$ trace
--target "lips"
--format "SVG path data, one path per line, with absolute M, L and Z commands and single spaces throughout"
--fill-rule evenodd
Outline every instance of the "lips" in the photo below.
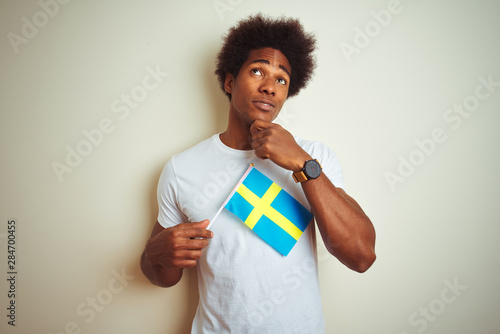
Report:
M 270 111 L 274 109 L 275 107 L 275 103 L 274 105 L 273 101 L 266 99 L 258 99 L 260 100 L 256 100 L 252 101 L 252 102 L 257 109 L 264 111 Z

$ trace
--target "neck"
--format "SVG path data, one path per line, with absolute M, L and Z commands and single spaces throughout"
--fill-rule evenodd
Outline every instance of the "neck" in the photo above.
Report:
M 251 134 L 248 127 L 245 131 L 236 130 L 228 126 L 225 132 L 221 133 L 220 138 L 223 143 L 227 146 L 234 149 L 243 150 L 252 150 L 251 143 Z
M 225 132 L 223 132 L 220 136 L 221 141 L 227 146 L 234 149 L 243 150 L 252 150 L 251 144 L 252 140 L 250 130 L 250 124 L 248 124 L 236 116 L 233 110 L 230 110 L 229 115 L 228 124 Z

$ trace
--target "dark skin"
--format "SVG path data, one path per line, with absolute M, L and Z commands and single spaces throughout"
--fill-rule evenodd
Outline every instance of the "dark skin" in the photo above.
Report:
M 257 157 L 270 160 L 282 168 L 295 172 L 301 170 L 305 161 L 314 159 L 296 143 L 294 137 L 281 126 L 272 122 L 278 115 L 288 95 L 291 67 L 287 59 L 280 51 L 270 48 L 263 48 L 251 51 L 247 60 L 242 66 L 236 78 L 227 73 L 225 81 L 225 89 L 231 96 L 227 130 L 220 135 L 221 142 L 232 148 L 247 150 L 254 149 Z M 314 215 L 316 223 L 328 251 L 347 267 L 358 272 L 365 272 L 375 262 L 375 232 L 372 224 L 357 202 L 342 189 L 335 187 L 325 175 L 321 174 L 318 178 L 300 183 Z M 213 233 L 206 229 L 210 221 L 206 220 L 200 222 L 186 223 L 164 229 L 157 221 L 141 257 L 141 267 L 144 273 L 153 284 L 165 287 L 174 285 L 181 279 L 184 268 L 194 267 L 210 239 L 214 237 Z

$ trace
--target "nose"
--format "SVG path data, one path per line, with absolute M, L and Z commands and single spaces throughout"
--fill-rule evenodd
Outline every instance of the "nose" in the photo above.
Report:
M 263 93 L 268 95 L 275 96 L 275 88 L 274 81 L 270 79 L 264 79 L 259 88 L 259 92 Z

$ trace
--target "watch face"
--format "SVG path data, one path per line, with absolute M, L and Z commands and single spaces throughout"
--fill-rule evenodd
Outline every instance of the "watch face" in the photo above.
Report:
M 308 178 L 313 179 L 318 178 L 321 173 L 321 167 L 319 163 L 317 161 L 313 160 L 310 160 L 306 162 L 304 168 L 305 166 L 304 172 Z

